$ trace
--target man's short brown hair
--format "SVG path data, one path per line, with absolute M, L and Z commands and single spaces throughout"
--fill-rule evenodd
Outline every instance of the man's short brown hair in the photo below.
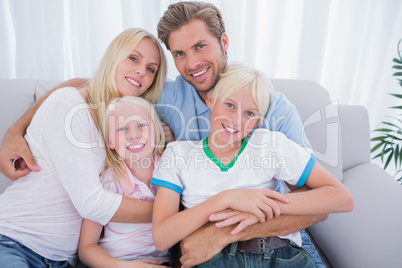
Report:
M 221 13 L 217 7 L 210 3 L 197 2 L 193 1 L 187 1 L 185 2 L 180 2 L 170 5 L 162 17 L 161 17 L 157 27 L 158 37 L 165 45 L 168 50 L 170 50 L 169 41 L 169 37 L 171 32 L 175 31 L 194 20 L 201 20 L 205 22 L 210 33 L 217 38 L 219 43 L 225 30 L 224 22 Z

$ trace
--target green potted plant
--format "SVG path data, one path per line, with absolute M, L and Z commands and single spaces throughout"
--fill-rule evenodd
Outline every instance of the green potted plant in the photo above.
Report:
M 388 167 L 391 162 L 394 163 L 396 172 L 394 176 L 398 181 L 402 183 L 402 166 L 401 168 L 402 160 L 402 114 L 398 114 L 389 121 L 385 121 L 381 122 L 380 127 L 373 131 L 378 135 L 370 140 L 374 142 L 378 142 L 371 148 L 371 153 L 378 152 L 372 159 L 380 158 L 384 169 Z M 393 61 L 395 64 L 392 68 L 397 71 L 393 74 L 397 79 L 402 88 L 402 61 L 400 45 L 402 40 L 402 38 L 398 43 L 397 49 L 399 58 L 394 58 Z M 392 106 L 391 109 L 397 109 L 398 111 L 402 111 L 402 106 Z M 402 99 L 402 94 L 389 94 L 399 99 Z

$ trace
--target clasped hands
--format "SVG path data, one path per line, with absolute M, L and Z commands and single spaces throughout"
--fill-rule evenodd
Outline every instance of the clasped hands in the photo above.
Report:
M 253 189 L 232 189 L 221 192 L 228 205 L 228 209 L 215 213 L 211 214 L 209 218 L 210 222 L 215 222 L 215 227 L 224 227 L 236 224 L 238 225 L 231 231 L 231 234 L 235 235 L 248 226 L 249 226 L 258 222 L 262 223 L 274 217 L 279 217 L 281 211 L 277 201 L 284 203 L 288 203 L 290 201 L 285 196 L 273 190 Z

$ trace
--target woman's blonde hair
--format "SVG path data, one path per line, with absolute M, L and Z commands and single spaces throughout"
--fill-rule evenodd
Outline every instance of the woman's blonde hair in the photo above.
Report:
M 157 113 L 153 105 L 148 101 L 143 98 L 139 97 L 129 96 L 125 96 L 116 98 L 111 101 L 106 110 L 106 121 L 105 128 L 102 129 L 103 133 L 102 133 L 105 138 L 105 143 L 109 144 L 110 135 L 109 130 L 109 118 L 117 106 L 125 105 L 126 106 L 140 106 L 146 109 L 146 110 L 150 115 L 155 132 L 155 145 L 154 154 L 162 154 L 164 149 L 165 139 L 163 130 L 161 122 Z M 104 174 L 105 170 L 109 168 L 112 170 L 113 180 L 109 181 L 109 182 L 118 180 L 126 176 L 126 167 L 124 163 L 124 159 L 121 158 L 114 148 L 113 150 L 108 146 L 106 146 L 106 155 L 105 164 L 103 169 L 102 174 Z M 133 110 L 133 115 L 135 115 L 135 110 Z
M 258 121 L 258 126 L 262 123 L 267 113 L 274 94 L 274 89 L 272 83 L 264 73 L 254 68 L 238 63 L 233 63 L 226 66 L 225 70 L 220 74 L 220 78 L 212 91 L 210 91 L 209 95 L 211 102 L 211 107 L 213 107 L 219 97 L 222 101 L 239 90 L 245 87 L 249 87 L 253 99 L 260 113 L 260 117 Z
M 121 97 L 119 90 L 117 88 L 115 75 L 119 64 L 128 57 L 143 38 L 147 38 L 153 42 L 158 48 L 160 55 L 160 65 L 155 75 L 154 80 L 150 87 L 143 93 L 142 97 L 153 103 L 157 101 L 162 91 L 167 71 L 167 61 L 162 47 L 158 40 L 151 34 L 143 29 L 135 28 L 131 28 L 124 31 L 113 40 L 107 49 L 102 59 L 94 76 L 87 86 L 88 94 L 88 103 L 93 106 L 94 110 L 95 122 L 103 134 L 106 111 L 106 107 L 113 98 Z

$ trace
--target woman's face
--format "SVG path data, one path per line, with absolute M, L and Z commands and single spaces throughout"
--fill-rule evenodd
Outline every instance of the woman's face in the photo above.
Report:
M 137 45 L 127 58 L 126 58 L 118 65 L 115 76 L 117 89 L 122 96 L 128 95 L 129 96 L 141 96 L 152 84 L 160 64 L 160 54 L 157 46 L 150 38 L 144 37 Z

